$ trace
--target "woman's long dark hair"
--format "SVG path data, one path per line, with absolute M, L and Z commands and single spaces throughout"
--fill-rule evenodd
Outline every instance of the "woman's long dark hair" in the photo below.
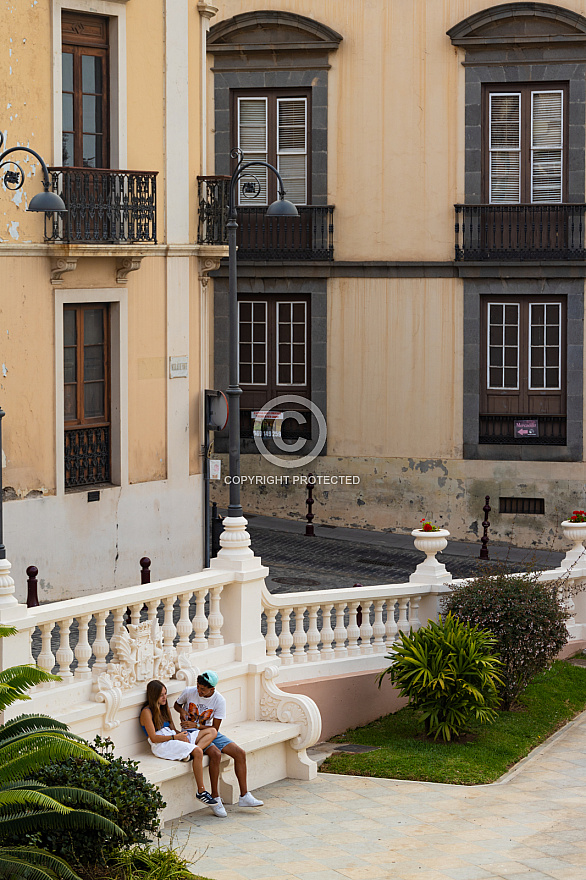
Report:
M 147 702 L 142 708 L 148 707 L 152 715 L 155 731 L 162 729 L 166 721 L 172 727 L 172 720 L 168 704 L 163 705 L 159 705 L 158 701 L 163 690 L 166 686 L 161 682 L 156 679 L 148 683 L 146 691 L 147 695 Z

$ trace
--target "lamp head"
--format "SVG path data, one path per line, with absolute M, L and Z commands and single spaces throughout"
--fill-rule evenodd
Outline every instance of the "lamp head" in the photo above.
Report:
M 67 209 L 61 197 L 56 193 L 48 191 L 44 191 L 35 195 L 30 202 L 27 211 L 34 212 L 66 212 Z
M 266 212 L 266 216 L 283 217 L 299 217 L 296 206 L 291 202 L 281 196 L 281 197 L 272 203 L 268 208 Z

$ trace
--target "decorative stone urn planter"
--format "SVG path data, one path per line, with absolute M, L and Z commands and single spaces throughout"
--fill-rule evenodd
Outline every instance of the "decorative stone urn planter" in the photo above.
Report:
M 435 531 L 425 531 L 421 529 L 414 529 L 411 533 L 414 538 L 415 547 L 426 554 L 426 559 L 417 566 L 416 570 L 409 578 L 411 583 L 422 583 L 429 584 L 450 582 L 452 577 L 443 564 L 437 561 L 436 554 L 443 551 L 448 543 L 449 531 L 445 529 L 439 529 Z
M 586 550 L 584 546 L 586 539 L 586 522 L 572 522 L 568 520 L 561 523 L 564 537 L 573 543 L 572 549 L 566 553 L 565 557 L 561 564 L 561 568 L 568 569 L 575 565 L 580 560 L 580 566 L 586 567 Z

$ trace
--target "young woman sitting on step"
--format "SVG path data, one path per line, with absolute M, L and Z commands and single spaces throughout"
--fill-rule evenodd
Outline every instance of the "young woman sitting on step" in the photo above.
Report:
M 164 684 L 156 679 L 147 684 L 147 701 L 140 712 L 140 722 L 147 737 L 154 755 L 167 760 L 187 761 L 192 759 L 193 772 L 197 786 L 197 799 L 207 805 L 215 804 L 215 800 L 205 789 L 203 778 L 203 750 L 211 744 L 217 735 L 217 730 L 213 727 L 207 727 L 201 730 L 194 746 L 186 733 L 176 730 L 167 701 L 167 690 Z

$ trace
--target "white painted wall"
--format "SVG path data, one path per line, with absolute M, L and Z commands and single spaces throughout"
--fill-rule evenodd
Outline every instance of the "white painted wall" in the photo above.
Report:
M 4 504 L 4 537 L 19 602 L 26 602 L 26 567 L 35 564 L 39 570 L 39 598 L 41 602 L 61 600 L 140 583 L 140 558 L 146 555 L 151 559 L 153 580 L 185 575 L 203 567 L 202 477 L 195 474 L 172 484 L 165 481 L 101 488 L 99 502 L 88 502 L 87 490 L 58 496 L 49 496 L 10 501 Z M 71 534 L 80 545 L 78 553 L 71 539 Z

